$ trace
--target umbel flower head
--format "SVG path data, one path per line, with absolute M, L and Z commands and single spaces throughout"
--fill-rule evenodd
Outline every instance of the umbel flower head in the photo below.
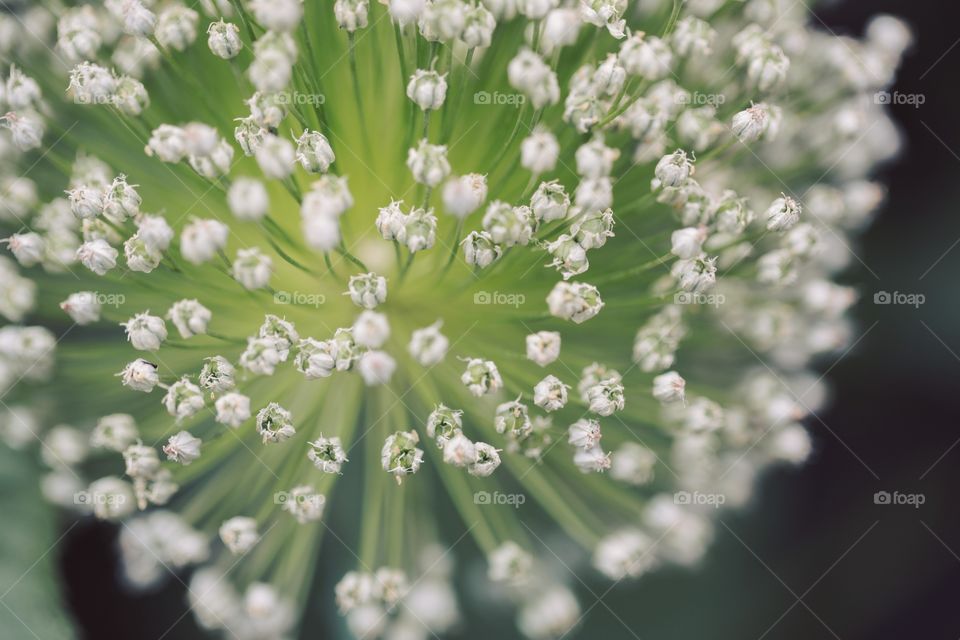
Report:
M 9 446 L 34 449 L 48 469 L 46 497 L 75 515 L 125 521 L 119 550 L 128 582 L 145 588 L 192 564 L 189 604 L 200 626 L 224 637 L 263 640 L 295 636 L 316 584 L 358 638 L 427 638 L 461 623 L 451 560 L 481 550 L 491 588 L 509 596 L 520 632 L 534 640 L 564 637 L 583 617 L 575 585 L 561 582 L 539 540 L 566 537 L 611 581 L 634 578 L 670 563 L 694 565 L 709 549 L 715 511 L 683 496 L 722 493 L 727 509 L 745 503 L 760 472 L 772 463 L 802 463 L 813 447 L 801 421 L 823 404 L 824 384 L 808 370 L 812 358 L 846 348 L 852 334 L 845 314 L 857 293 L 833 281 L 851 258 L 850 244 L 884 199 L 870 172 L 898 151 L 899 136 L 872 95 L 890 84 L 910 36 L 896 20 L 882 16 L 863 40 L 837 38 L 811 26 L 802 4 L 764 0 L 466 0 L 206 1 L 66 1 L 55 16 L 39 2 L 0 16 L 0 237 L 7 256 L 0 256 L 0 435 Z M 346 575 L 313 577 L 347 560 Z

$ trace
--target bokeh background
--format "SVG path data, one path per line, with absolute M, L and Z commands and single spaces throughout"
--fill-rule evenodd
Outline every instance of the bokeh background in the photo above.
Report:
M 835 391 L 832 406 L 808 423 L 817 444 L 813 459 L 802 469 L 779 469 L 765 476 L 747 510 L 721 513 L 716 541 L 706 561 L 696 570 L 669 568 L 608 592 L 608 584 L 577 570 L 577 558 L 566 559 L 587 616 L 578 637 L 738 640 L 835 638 L 841 640 L 900 638 L 951 639 L 960 638 L 960 525 L 954 491 L 960 480 L 960 315 L 956 280 L 960 270 L 960 89 L 960 6 L 941 0 L 852 0 L 819 4 L 815 14 L 823 29 L 859 35 L 868 17 L 880 11 L 900 15 L 915 29 L 916 43 L 899 75 L 896 94 L 922 97 L 923 104 L 895 104 L 891 107 L 907 142 L 900 160 L 879 172 L 890 191 L 888 203 L 874 225 L 854 248 L 858 258 L 844 279 L 859 286 L 863 295 L 855 311 L 859 324 L 856 345 L 841 358 L 819 363 Z M 115 528 L 89 520 L 73 526 L 42 562 L 61 575 L 62 594 L 83 638 L 94 640 L 184 640 L 204 637 L 185 612 L 183 586 L 175 581 L 148 597 L 131 597 L 116 583 Z M 466 601 L 462 638 L 515 637 L 513 625 L 490 616 L 491 604 L 476 598 Z M 303 638 L 338 637 L 344 630 L 328 600 L 317 597 L 304 628 Z M 14 458 L 0 460 L 4 490 L 30 491 L 31 462 Z M 921 306 L 875 304 L 875 293 L 923 294 Z M 876 492 L 922 495 L 921 506 L 875 504 Z M 342 569 L 330 552 L 316 588 L 329 590 Z M 25 536 L 32 524 L 48 516 L 39 511 L 3 515 L 18 518 Z

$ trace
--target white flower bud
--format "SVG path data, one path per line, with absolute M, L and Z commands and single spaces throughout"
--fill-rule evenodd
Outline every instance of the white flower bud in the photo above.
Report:
M 670 72 L 672 66 L 673 58 L 670 48 L 663 40 L 654 36 L 648 36 L 642 32 L 636 32 L 622 43 L 619 54 L 620 62 L 629 74 L 641 77 L 646 80 L 658 80 L 667 76 Z
M 432 209 L 427 210 L 416 208 L 411 211 L 403 220 L 397 231 L 396 240 L 407 247 L 411 253 L 431 248 L 435 244 L 437 221 Z
M 352 327 L 353 336 L 357 344 L 361 346 L 373 349 L 377 349 L 383 345 L 389 337 L 390 333 L 390 329 L 386 315 L 372 311 L 366 310 L 359 315 Z
M 296 431 L 292 423 L 290 412 L 275 402 L 271 402 L 257 413 L 256 419 L 257 431 L 261 436 L 264 444 L 271 442 L 280 442 L 294 436 Z
M 115 92 L 111 97 L 111 103 L 119 110 L 126 115 L 134 117 L 139 116 L 150 105 L 149 95 L 144 86 L 140 81 L 128 76 L 122 76 L 118 78 Z
M 664 404 L 684 401 L 686 381 L 676 371 L 671 371 L 657 376 L 653 379 L 653 397 Z
M 80 220 L 91 219 L 98 216 L 103 212 L 105 204 L 105 195 L 103 190 L 99 188 L 90 186 L 78 186 L 80 187 L 64 192 L 68 195 L 71 209 L 75 217 Z
M 614 412 L 623 410 L 625 404 L 623 384 L 617 380 L 604 380 L 592 386 L 587 389 L 586 397 L 590 411 L 602 416 L 608 416 L 613 414 Z
M 545 52 L 550 53 L 561 47 L 570 46 L 575 44 L 579 35 L 582 22 L 579 11 L 574 8 L 562 7 L 548 12 L 543 22 L 542 43 Z
M 230 209 L 234 216 L 243 221 L 258 221 L 267 215 L 270 203 L 267 191 L 263 183 L 253 178 L 242 177 L 236 179 L 231 185 L 228 191 L 227 199 Z
M 323 173 L 327 171 L 335 159 L 335 155 L 326 137 L 315 131 L 305 130 L 298 140 L 296 159 L 307 172 L 314 173 Z
M 689 227 L 674 231 L 671 236 L 671 253 L 682 259 L 689 259 L 693 258 L 701 253 L 703 243 L 707 240 L 707 231 L 706 227 L 702 225 L 698 227 Z
M 182 5 L 174 5 L 169 6 L 160 13 L 158 17 L 154 34 L 159 43 L 164 47 L 179 51 L 183 51 L 196 40 L 199 15 L 196 11 Z
M 122 220 L 136 217 L 140 212 L 141 198 L 135 189 L 136 185 L 128 185 L 125 175 L 121 175 L 116 178 L 102 196 L 102 211 L 108 217 L 114 220 Z M 91 216 L 78 216 L 82 217 L 93 217 Z
M 447 180 L 442 191 L 442 197 L 445 209 L 450 214 L 458 218 L 464 218 L 479 208 L 486 199 L 488 190 L 486 176 L 475 173 L 457 177 L 452 177 Z
M 318 341 L 312 338 L 304 338 L 297 344 L 297 354 L 294 360 L 295 367 L 309 379 L 316 379 L 329 377 L 336 368 L 337 354 L 337 343 L 331 340 L 325 341 Z
M 485 268 L 491 264 L 502 256 L 502 250 L 494 241 L 489 232 L 485 231 L 479 232 L 473 230 L 461 243 L 464 249 L 464 258 L 467 264 L 481 268 Z
M 292 174 L 296 156 L 295 148 L 291 142 L 272 134 L 266 134 L 256 149 L 254 155 L 257 162 L 265 177 L 272 179 L 283 180 Z
M 610 208 L 581 216 L 571 227 L 571 232 L 579 244 L 586 250 L 603 247 L 606 243 L 607 239 L 614 236 L 613 227 L 615 222 L 612 211 Z
M 467 360 L 466 370 L 461 377 L 461 381 L 475 397 L 499 391 L 503 387 L 503 382 L 496 365 L 492 361 L 473 358 Z
M 170 415 L 176 417 L 178 422 L 199 412 L 204 406 L 204 394 L 198 386 L 189 381 L 186 377 L 182 377 L 180 380 L 169 386 L 163 400 L 163 404 Z
M 386 384 L 389 382 L 396 368 L 396 361 L 387 353 L 380 351 L 367 351 L 361 355 L 357 364 L 357 369 L 367 386 L 374 386 Z
M 530 208 L 525 206 L 514 207 L 498 200 L 488 204 L 482 223 L 484 230 L 488 232 L 495 243 L 504 245 L 509 247 L 517 245 L 525 246 L 529 243 L 534 231 L 536 220 Z
M 657 557 L 654 552 L 655 542 L 640 530 L 630 529 L 616 532 L 605 537 L 599 542 L 593 556 L 593 565 L 602 573 L 612 580 L 618 581 L 628 578 L 636 578 L 648 571 L 656 564 Z
M 212 316 L 211 311 L 194 299 L 184 299 L 174 303 L 168 312 L 166 317 L 173 322 L 182 338 L 186 339 L 198 334 L 206 334 L 207 326 Z
M 7 243 L 9 249 L 20 264 L 25 267 L 30 267 L 39 263 L 44 255 L 44 243 L 43 239 L 39 234 L 32 232 L 14 234 L 0 241 Z
M 473 5 L 468 5 L 463 30 L 459 37 L 465 43 L 468 48 L 489 47 L 491 43 L 496 24 L 493 14 L 480 3 Z
M 231 59 L 237 56 L 244 46 L 239 35 L 239 27 L 234 24 L 225 22 L 221 17 L 219 22 L 211 22 L 207 30 L 208 38 L 208 47 L 215 55 L 225 60 Z
M 426 426 L 427 435 L 431 438 L 435 439 L 438 447 L 442 449 L 448 440 L 462 431 L 462 417 L 463 411 L 451 409 L 440 403 L 429 415 Z
M 655 173 L 657 178 L 663 187 L 677 187 L 683 185 L 694 173 L 694 166 L 682 149 L 665 156 L 656 164 Z
M 87 494 L 95 516 L 100 519 L 119 520 L 131 514 L 136 507 L 133 492 L 130 484 L 118 478 L 110 476 L 99 479 L 90 484 Z
M 117 78 L 113 71 L 99 65 L 89 62 L 84 62 L 71 69 L 68 89 L 73 95 L 75 101 L 80 104 L 93 105 L 105 105 L 110 104 L 117 88 Z
M 169 438 L 167 444 L 163 446 L 163 451 L 167 458 L 171 461 L 180 463 L 186 466 L 200 457 L 201 440 L 193 436 L 188 431 L 181 431 Z
M 116 3 L 106 3 L 107 7 L 121 23 L 124 32 L 132 36 L 144 37 L 152 35 L 157 22 L 157 16 L 145 6 L 140 0 L 121 0 Z
M 613 200 L 613 183 L 611 177 L 600 177 L 602 178 L 583 179 L 578 185 L 574 197 L 577 206 L 588 211 L 597 211 L 610 208 Z
M 348 283 L 348 293 L 355 304 L 366 309 L 374 309 L 377 305 L 386 301 L 387 295 L 387 286 L 385 278 L 374 273 L 352 275 Z
M 488 566 L 487 577 L 491 582 L 517 585 L 525 582 L 530 578 L 534 563 L 532 556 L 513 541 L 507 541 L 500 545 L 489 554 L 487 560 Z
M 87 291 L 70 294 L 65 301 L 60 304 L 61 309 L 69 315 L 73 321 L 82 326 L 95 322 L 100 321 L 101 305 L 96 292 Z
M 763 134 L 767 132 L 770 121 L 769 108 L 765 103 L 753 105 L 747 109 L 739 112 L 733 117 L 732 124 L 732 131 L 741 142 L 747 143 L 752 142 L 760 138 Z
M 488 477 L 498 468 L 501 463 L 499 452 L 496 448 L 489 444 L 481 442 L 474 443 L 475 459 L 467 468 L 468 473 L 477 477 Z
M 596 287 L 585 283 L 573 283 L 562 281 L 556 284 L 546 299 L 551 315 L 560 318 L 570 320 L 579 324 L 597 315 L 604 306 L 603 302 Z
M 443 321 L 438 321 L 431 326 L 413 331 L 408 349 L 416 361 L 423 366 L 431 366 L 443 361 L 449 347 L 449 339 L 439 331 Z
M 247 338 L 247 347 L 240 355 L 240 366 L 252 373 L 267 376 L 272 376 L 276 370 L 278 364 L 286 360 L 289 348 L 278 338 L 273 337 L 261 338 Z
M 232 265 L 232 275 L 245 289 L 252 290 L 263 288 L 268 285 L 272 272 L 272 259 L 256 247 L 239 249 Z
M 468 438 L 461 433 L 456 433 L 446 441 L 443 447 L 443 462 L 461 468 L 475 463 L 477 455 L 475 444 Z
M 340 474 L 343 463 L 348 461 L 339 437 L 334 437 L 326 438 L 321 435 L 319 438 L 309 443 L 308 458 L 314 465 L 318 469 L 325 473 Z
M 560 269 L 563 279 L 567 280 L 588 270 L 589 264 L 585 248 L 578 243 L 574 238 L 566 234 L 562 234 L 554 241 L 546 244 L 546 250 L 553 257 L 553 261 L 547 265 Z
M 177 163 L 184 159 L 187 153 L 187 145 L 186 134 L 183 128 L 167 124 L 162 124 L 152 132 L 146 151 L 148 156 L 156 155 L 161 161 L 168 163 Z
M 209 125 L 198 122 L 192 122 L 183 127 L 183 135 L 184 147 L 186 154 L 193 156 L 207 156 L 213 153 L 220 140 L 219 134 L 215 128 Z
M 0 81 L 0 101 L 4 98 L 11 109 L 16 110 L 26 109 L 37 105 L 41 98 L 41 91 L 36 81 L 26 75 L 14 65 L 11 64 L 5 84 Z
M 105 448 L 117 452 L 122 452 L 138 440 L 138 431 L 133 417 L 127 414 L 112 414 L 99 418 L 90 437 L 90 446 L 96 448 Z
M 562 185 L 556 180 L 548 182 L 541 182 L 538 188 L 531 198 L 530 207 L 538 221 L 547 222 L 566 218 L 570 205 L 570 199 Z
M 125 464 L 125 473 L 132 478 L 151 478 L 160 468 L 160 461 L 156 451 L 153 447 L 140 444 L 132 444 L 127 447 L 122 452 Z
M 537 109 L 557 103 L 560 97 L 559 85 L 556 74 L 550 66 L 546 64 L 538 54 L 528 49 L 522 49 L 510 62 L 507 69 L 509 83 L 514 88 L 524 93 L 530 100 L 533 107 Z
M 341 239 L 339 222 L 336 217 L 324 215 L 315 215 L 311 216 L 304 216 L 302 220 L 302 228 L 304 240 L 308 246 L 318 251 L 327 252 L 332 250 L 340 244 Z
M 692 55 L 709 56 L 712 52 L 712 45 L 717 35 L 716 31 L 711 27 L 709 23 L 693 16 L 687 16 L 677 23 L 671 38 L 674 49 L 678 55 L 684 57 Z
M 539 382 L 534 388 L 534 403 L 548 412 L 557 411 L 565 406 L 568 398 L 567 390 L 569 386 L 563 383 L 557 377 L 550 375 Z
M 581 610 L 576 598 L 567 587 L 557 584 L 537 591 L 520 607 L 516 624 L 525 636 L 532 639 L 543 640 L 550 638 L 561 638 L 568 635 L 581 620 Z M 601 0 L 608 3 L 614 0 Z M 582 6 L 587 6 L 585 2 Z
M 223 522 L 219 529 L 219 537 L 230 552 L 235 555 L 247 553 L 256 545 L 260 538 L 257 528 L 257 524 L 255 519 L 243 516 L 236 516 Z
M 526 354 L 527 358 L 542 367 L 546 366 L 557 360 L 560 354 L 561 342 L 560 332 L 542 331 L 537 333 L 526 336 Z
M 433 70 L 417 69 L 411 77 L 406 88 L 407 97 L 425 111 L 439 109 L 443 104 L 447 89 L 446 74 L 442 75 Z
M 387 437 L 381 451 L 381 465 L 384 470 L 394 475 L 398 483 L 402 482 L 403 476 L 414 474 L 419 470 L 424 454 L 423 450 L 417 447 L 419 440 L 419 436 L 416 431 L 399 431 Z
M 324 496 L 315 492 L 314 487 L 307 485 L 302 485 L 293 488 L 286 496 L 282 509 L 292 514 L 299 524 L 303 524 L 321 519 L 323 513 L 326 500 Z
M 705 254 L 700 254 L 699 256 L 689 259 L 678 260 L 671 269 L 671 274 L 677 281 L 679 287 L 685 291 L 699 293 L 709 289 L 716 283 L 716 258 L 707 258 Z
M 239 427 L 243 423 L 251 417 L 250 398 L 237 392 L 232 392 L 223 395 L 215 401 L 216 417 L 217 422 L 233 428 Z
M 159 382 L 159 378 L 156 365 L 143 359 L 138 359 L 126 365 L 124 369 L 120 374 L 123 385 L 137 391 L 148 392 L 152 391 Z
M 417 21 L 424 10 L 426 5 L 426 0 L 388 0 L 388 10 L 393 20 L 402 26 L 412 23 Z
M 401 208 L 402 201 L 394 201 L 392 200 L 388 206 L 379 208 L 379 212 L 375 224 L 383 239 L 388 241 L 395 240 L 403 223 L 404 215 Z
M 146 243 L 137 233 L 124 243 L 124 252 L 127 265 L 131 271 L 149 273 L 156 269 L 159 265 L 162 259 L 162 253 Z
M 199 376 L 199 383 L 201 387 L 212 392 L 217 393 L 223 392 L 232 389 L 235 385 L 235 367 L 225 358 L 221 356 L 213 356 L 204 359 L 204 363 Z M 171 315 L 177 315 L 171 309 Z M 185 300 L 180 302 L 196 302 Z M 205 320 L 202 328 L 205 330 Z
M 432 188 L 438 186 L 450 173 L 451 169 L 447 157 L 447 147 L 443 145 L 433 145 L 423 138 L 416 147 L 408 150 L 407 165 L 412 174 L 415 181 Z
M 334 14 L 340 28 L 352 33 L 361 28 L 365 28 L 368 23 L 368 0 L 336 0 L 334 7 Z
M 212 259 L 217 253 L 225 248 L 229 231 L 227 225 L 213 219 L 195 219 L 183 228 L 180 238 L 180 251 L 184 258 L 190 263 L 199 265 Z
M 574 463 L 582 473 L 603 472 L 611 467 L 611 461 L 610 454 L 604 453 L 600 447 L 594 447 L 587 449 L 578 449 L 574 455 Z
M 82 244 L 76 251 L 76 257 L 84 266 L 98 275 L 103 275 L 115 267 L 118 251 L 112 247 L 103 239 L 96 239 Z
M 641 486 L 647 484 L 653 480 L 654 468 L 658 458 L 654 452 L 642 445 L 632 442 L 625 442 L 612 455 L 611 475 L 615 480 L 636 486 Z
M 790 65 L 790 61 L 782 50 L 778 46 L 770 44 L 753 54 L 747 65 L 747 76 L 750 82 L 763 92 L 769 91 L 779 86 L 785 81 Z
M 531 134 L 521 142 L 521 166 L 535 175 L 539 175 L 553 171 L 558 161 L 560 150 L 559 143 L 553 133 L 539 124 Z
M 799 220 L 801 212 L 801 206 L 797 201 L 792 198 L 782 195 L 782 197 L 775 199 L 766 212 L 767 224 L 767 230 L 779 232 L 788 230 L 796 225 Z
M 302 0 L 251 0 L 249 7 L 258 23 L 272 31 L 289 32 L 294 30 L 301 22 L 303 15 L 303 5 Z
M 354 205 L 354 201 L 348 186 L 347 177 L 343 176 L 324 175 L 314 182 L 309 192 L 305 195 L 301 209 L 301 213 L 305 217 L 323 216 L 333 218 L 340 216 Z
M 440 42 L 449 41 L 461 36 L 465 26 L 467 5 L 460 0 L 434 0 L 426 5 L 418 23 L 420 34 L 427 40 L 431 42 Z
M 598 445 L 602 435 L 599 422 L 593 419 L 581 419 L 570 425 L 568 432 L 568 441 L 572 446 L 582 449 L 590 449 Z
M 528 407 L 517 399 L 515 400 L 500 404 L 496 409 L 494 423 L 495 429 L 498 433 L 507 435 L 514 438 L 522 438 L 532 431 L 532 425 L 529 415 Z
M 614 162 L 620 157 L 620 150 L 605 146 L 602 137 L 595 137 L 591 141 L 580 146 L 577 150 L 575 156 L 577 168 L 577 173 L 584 177 L 591 178 L 597 178 L 610 175 Z

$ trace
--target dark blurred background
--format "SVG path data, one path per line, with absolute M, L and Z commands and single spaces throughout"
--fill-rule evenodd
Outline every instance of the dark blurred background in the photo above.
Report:
M 835 392 L 833 405 L 809 423 L 817 447 L 811 462 L 799 470 L 775 470 L 764 479 L 748 509 L 722 514 L 717 539 L 704 565 L 695 571 L 669 569 L 606 593 L 605 583 L 578 585 L 584 609 L 591 609 L 581 637 L 640 638 L 698 638 L 737 640 L 836 638 L 840 640 L 917 638 L 955 640 L 960 636 L 960 524 L 952 489 L 960 483 L 960 306 L 955 293 L 960 264 L 960 129 L 958 112 L 960 56 L 960 6 L 941 0 L 851 0 L 824 4 L 816 12 L 825 29 L 859 36 L 869 16 L 887 12 L 907 19 L 917 40 L 899 75 L 896 92 L 925 96 L 922 106 L 894 105 L 891 111 L 905 133 L 906 147 L 901 158 L 878 174 L 891 193 L 885 209 L 854 249 L 869 269 L 857 264 L 845 278 L 861 287 L 862 297 L 857 309 L 859 343 L 839 361 L 821 363 Z M 190 615 L 184 615 L 182 586 L 173 581 L 158 595 L 131 599 L 114 583 L 113 528 L 86 521 L 72 531 L 61 558 L 68 602 L 88 639 L 154 638 L 147 630 L 172 628 L 166 640 L 200 638 Z M 466 610 L 470 637 L 514 636 L 509 626 L 492 628 L 482 611 Z M 873 304 L 875 292 L 922 293 L 927 301 L 920 307 Z M 922 506 L 875 504 L 874 493 L 923 494 Z M 326 637 L 332 621 L 317 620 L 314 637 Z

